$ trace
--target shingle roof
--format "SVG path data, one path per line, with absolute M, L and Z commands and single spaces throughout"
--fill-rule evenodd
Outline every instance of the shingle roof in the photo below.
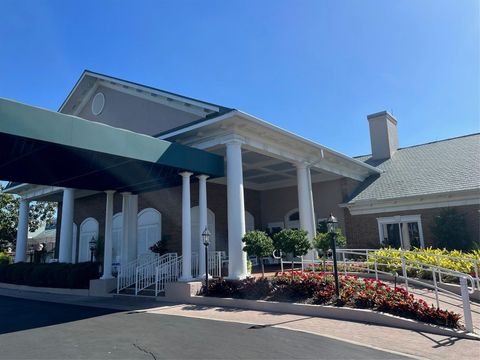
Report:
M 357 157 L 357 159 L 385 171 L 381 174 L 373 176 L 365 180 L 355 191 L 347 202 L 351 204 L 363 200 L 384 200 L 422 195 L 480 189 L 480 133 L 414 146 L 399 149 L 389 160 L 372 160 L 370 155 Z

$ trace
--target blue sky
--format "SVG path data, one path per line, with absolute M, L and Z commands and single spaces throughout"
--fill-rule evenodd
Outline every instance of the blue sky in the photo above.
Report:
M 406 146 L 480 131 L 480 10 L 478 0 L 344 1 L 199 1 L 21 1 L 1 0 L 0 5 L 0 96 L 51 109 L 56 111 L 84 69 L 88 69 L 242 110 L 349 155 L 360 155 L 371 152 L 366 115 L 383 110 L 390 110 L 398 118 L 400 146 Z

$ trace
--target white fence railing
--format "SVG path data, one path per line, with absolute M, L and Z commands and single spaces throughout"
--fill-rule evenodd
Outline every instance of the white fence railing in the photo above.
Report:
M 176 261 L 177 255 L 176 253 L 167 253 L 155 259 L 151 262 L 137 267 L 136 271 L 135 288 L 135 295 L 138 295 L 139 292 L 155 284 L 156 280 L 156 271 L 157 267 L 160 267 L 171 261 Z
M 226 257 L 224 252 L 220 251 L 213 252 L 209 252 L 208 259 L 208 271 L 211 276 L 216 277 L 222 277 L 222 268 L 228 261 Z M 199 260 L 198 253 L 192 253 L 192 277 L 197 279 L 200 275 L 205 273 L 205 269 L 199 269 Z
M 117 277 L 117 293 L 127 288 L 135 286 L 135 295 L 138 295 L 141 291 L 155 285 L 155 296 L 165 290 L 165 283 L 176 281 L 182 276 L 182 268 L 183 258 L 175 253 L 170 253 L 160 256 L 155 254 L 142 257 L 122 267 Z M 224 252 L 218 251 L 216 252 L 210 252 L 208 258 L 208 270 L 210 275 L 214 277 L 222 277 L 222 268 L 228 261 L 225 256 Z M 192 264 L 192 277 L 197 278 L 205 271 L 199 268 L 199 263 L 198 254 L 193 253 L 191 258 Z
M 167 283 L 174 282 L 178 281 L 181 275 L 182 262 L 182 256 L 176 256 L 168 261 L 156 267 L 155 272 L 155 296 L 158 296 L 160 292 L 165 291 L 165 287 Z
M 136 280 L 136 271 L 137 267 L 147 264 L 155 262 L 160 256 L 154 253 L 150 253 L 146 254 L 141 254 L 134 260 L 119 268 L 119 271 L 117 277 L 117 294 L 122 290 L 134 285 Z

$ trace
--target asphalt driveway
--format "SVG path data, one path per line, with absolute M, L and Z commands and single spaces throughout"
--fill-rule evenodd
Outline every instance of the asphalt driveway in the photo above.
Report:
M 0 359 L 179 359 L 402 359 L 401 356 L 382 351 L 316 335 L 270 327 L 261 327 L 244 324 L 148 313 L 140 311 L 126 312 L 80 306 L 20 299 L 0 296 Z

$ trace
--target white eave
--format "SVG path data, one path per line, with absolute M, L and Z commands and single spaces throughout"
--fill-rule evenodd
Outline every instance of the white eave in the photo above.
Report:
M 271 132 L 278 136 L 279 135 L 285 138 L 298 143 L 320 153 L 328 153 L 337 158 L 362 170 L 370 175 L 379 174 L 383 172 L 382 170 L 364 163 L 361 161 L 353 158 L 312 141 L 288 131 L 244 112 L 237 110 L 233 110 L 227 113 L 174 131 L 164 134 L 159 137 L 161 139 L 167 139 L 182 138 L 193 132 L 199 133 L 204 129 L 211 127 L 219 127 L 224 122 L 236 117 L 246 120 L 255 125 L 263 129 Z

